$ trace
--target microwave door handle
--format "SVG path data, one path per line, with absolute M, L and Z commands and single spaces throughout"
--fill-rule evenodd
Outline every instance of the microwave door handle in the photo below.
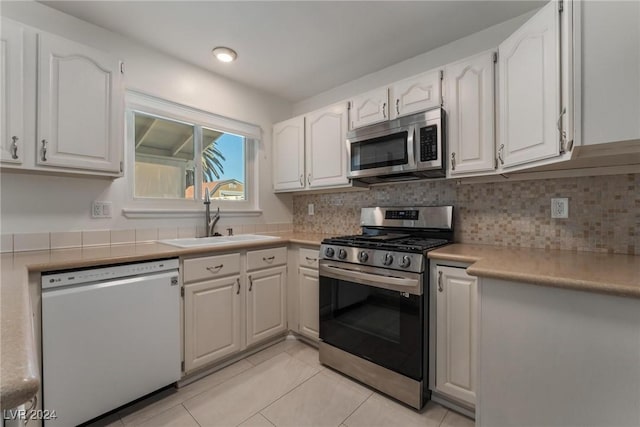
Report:
M 408 165 L 410 170 L 414 170 L 417 165 L 415 152 L 416 154 L 415 135 L 415 126 L 411 126 L 411 127 L 408 133 L 407 139 L 407 143 Z

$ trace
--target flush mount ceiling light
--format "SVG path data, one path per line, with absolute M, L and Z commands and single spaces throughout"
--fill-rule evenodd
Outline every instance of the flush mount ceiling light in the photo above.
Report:
M 227 47 L 217 47 L 212 50 L 212 52 L 219 61 L 227 63 L 233 61 L 237 58 L 237 54 L 234 50 Z

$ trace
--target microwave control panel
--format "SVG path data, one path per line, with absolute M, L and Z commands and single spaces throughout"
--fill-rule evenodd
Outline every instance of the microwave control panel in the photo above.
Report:
M 438 156 L 438 150 L 437 125 L 431 125 L 424 127 L 420 128 L 420 162 L 425 162 L 435 160 L 437 160 Z

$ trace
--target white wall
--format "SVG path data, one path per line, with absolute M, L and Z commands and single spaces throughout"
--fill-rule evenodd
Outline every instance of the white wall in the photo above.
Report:
M 535 10 L 450 43 L 399 63 L 367 75 L 297 103 L 293 105 L 294 115 L 299 115 L 339 101 L 346 100 L 353 96 L 444 65 L 489 49 L 494 48 L 533 15 Z
M 2 2 L 2 15 L 36 28 L 107 51 L 124 60 L 126 65 L 125 82 L 127 89 L 132 89 L 231 118 L 259 125 L 264 132 L 259 152 L 259 200 L 263 213 L 260 217 L 224 218 L 221 224 L 266 223 L 283 223 L 292 221 L 291 195 L 274 195 L 272 191 L 271 166 L 271 124 L 291 116 L 291 104 L 285 100 L 233 82 L 227 79 L 145 47 L 123 37 L 35 2 Z M 102 229 L 123 229 L 148 227 L 198 225 L 203 221 L 198 219 L 130 220 L 120 214 L 122 208 L 130 204 L 127 194 L 132 181 L 126 176 L 113 181 L 99 179 L 10 173 L 2 172 L 1 179 L 0 225 L 2 233 Z M 113 202 L 114 214 L 113 219 L 90 219 L 90 209 L 92 200 L 109 200 Z M 31 137 L 24 140 L 35 140 L 35 126 L 30 126 Z M 27 123 L 35 123 L 34 118 L 25 117 Z M 27 94 L 35 93 L 32 88 Z M 28 114 L 35 117 L 35 111 Z

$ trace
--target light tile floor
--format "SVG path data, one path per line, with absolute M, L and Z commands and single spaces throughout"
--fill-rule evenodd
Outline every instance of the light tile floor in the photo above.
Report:
M 423 410 L 418 412 L 384 396 L 367 387 L 319 364 L 317 349 L 297 340 L 288 339 L 184 387 L 176 390 L 168 390 L 135 404 L 97 422 L 91 427 L 100 426 L 192 427 L 205 426 L 279 427 L 294 426 L 372 427 L 376 426 L 421 427 L 474 427 L 474 421 L 430 401 Z

